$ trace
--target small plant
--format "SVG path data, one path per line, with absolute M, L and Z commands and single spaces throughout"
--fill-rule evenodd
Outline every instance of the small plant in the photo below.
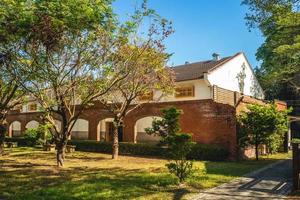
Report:
M 167 142 L 168 142 L 170 152 L 172 160 L 167 164 L 166 165 L 169 170 L 169 172 L 177 176 L 179 180 L 180 183 L 184 182 L 187 178 L 193 174 L 193 161 L 187 160 L 187 156 L 189 152 L 190 152 L 192 148 L 194 143 L 191 141 L 191 137 L 192 138 L 190 134 L 180 133 L 178 133 L 173 135 L 173 136 L 168 138 Z
M 27 144 L 27 145 L 32 146 L 34 146 L 35 145 L 38 138 L 37 139 L 38 132 L 37 134 L 37 129 L 35 128 L 30 128 L 26 130 L 24 136 L 25 140 L 26 138 Z
M 192 141 L 192 135 L 184 133 L 179 133 L 180 131 L 179 118 L 182 111 L 175 108 L 176 107 L 171 107 L 162 110 L 163 118 L 159 120 L 154 120 L 151 128 L 147 128 L 145 131 L 149 134 L 158 135 L 162 137 L 161 143 L 167 146 L 169 151 L 170 157 L 172 160 L 166 165 L 170 172 L 178 177 L 180 183 L 184 182 L 186 178 L 187 178 L 193 174 L 193 161 L 187 160 L 187 156 L 190 152 L 194 144 Z
M 42 145 L 48 143 L 46 142 L 52 139 L 52 136 L 49 130 L 51 126 L 52 125 L 46 124 L 43 125 L 39 125 L 37 128 L 33 128 L 27 129 L 24 135 L 24 137 L 27 141 L 27 145 L 31 146 L 38 145 Z

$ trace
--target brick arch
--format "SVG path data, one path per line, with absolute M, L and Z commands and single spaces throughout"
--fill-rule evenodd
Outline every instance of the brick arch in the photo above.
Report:
M 41 116 L 41 113 L 37 112 L 33 113 L 22 113 L 18 112 L 16 113 L 15 113 L 8 115 L 6 120 L 7 122 L 8 127 L 7 127 L 9 130 L 9 125 L 15 121 L 19 121 L 21 124 L 21 134 L 23 134 L 25 132 L 26 128 L 26 124 L 31 121 L 33 120 L 39 122 L 41 125 L 42 121 Z
M 13 127 L 12 127 L 15 122 L 19 123 L 20 125 L 20 130 L 17 130 L 17 131 L 21 131 L 17 133 L 17 135 L 21 135 L 21 133 L 22 122 L 21 122 L 17 120 L 16 120 L 14 121 L 13 121 L 9 123 L 8 124 L 8 130 L 7 128 L 8 132 L 8 136 L 11 137 L 15 136 L 15 135 L 14 131 L 16 131 L 16 130 L 13 130 Z
M 162 119 L 161 118 L 161 116 L 157 116 L 149 115 L 151 116 L 147 115 L 149 116 L 144 116 L 135 121 L 134 128 L 134 141 L 135 143 L 140 142 L 157 142 L 161 139 L 160 138 L 159 136 L 149 136 L 151 135 L 146 134 L 144 128 L 152 127 L 151 126 L 154 118 Z

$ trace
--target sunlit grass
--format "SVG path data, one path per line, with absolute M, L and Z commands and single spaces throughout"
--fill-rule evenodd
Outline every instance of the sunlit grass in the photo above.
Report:
M 227 162 L 217 162 L 199 161 L 195 162 L 194 166 L 196 170 L 194 176 L 188 179 L 186 185 L 179 187 L 177 184 L 177 179 L 173 176 L 169 174 L 165 166 L 168 161 L 160 159 L 124 156 L 120 156 L 118 160 L 112 160 L 110 155 L 97 153 L 77 152 L 71 154 L 67 154 L 65 166 L 62 170 L 56 167 L 55 156 L 55 152 L 44 152 L 38 149 L 28 148 L 15 148 L 6 155 L 0 158 L 0 197 L 14 200 L 23 199 L 33 200 L 54 199 L 70 199 L 74 200 L 85 199 L 177 199 L 184 198 L 204 188 L 210 188 L 231 180 L 268 164 L 275 160 L 288 158 L 291 155 L 285 154 L 281 154 L 264 157 L 259 161 Z

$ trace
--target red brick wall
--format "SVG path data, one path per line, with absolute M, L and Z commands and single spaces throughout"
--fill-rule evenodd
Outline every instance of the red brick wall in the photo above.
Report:
M 235 109 L 234 107 L 228 105 L 217 103 L 212 100 L 196 100 L 194 101 L 168 102 L 160 103 L 145 104 L 139 108 L 130 113 L 126 118 L 124 122 L 125 125 L 124 130 L 124 140 L 127 141 L 134 142 L 134 128 L 136 121 L 144 117 L 151 116 L 161 116 L 160 109 L 170 106 L 174 106 L 184 111 L 180 118 L 180 124 L 183 132 L 193 134 L 193 140 L 200 143 L 211 144 L 219 144 L 229 148 L 232 156 L 236 154 L 236 132 Z
M 145 104 L 133 111 L 125 118 L 123 140 L 129 142 L 135 142 L 135 131 L 134 129 L 136 121 L 144 117 L 151 116 L 161 116 L 161 109 L 170 106 L 174 106 L 184 111 L 180 118 L 180 121 L 182 132 L 193 134 L 193 140 L 200 143 L 211 144 L 219 144 L 229 148 L 232 156 L 236 155 L 236 131 L 235 108 L 229 105 L 214 102 L 213 100 L 195 100 L 193 101 L 169 102 Z M 89 120 L 89 139 L 99 140 L 99 136 L 97 133 L 97 126 L 100 120 L 107 118 L 112 117 L 110 113 L 104 109 L 105 108 L 99 104 L 86 109 L 80 117 L 82 119 Z M 21 122 L 22 132 L 24 132 L 27 123 L 32 120 L 41 121 L 39 117 L 39 113 L 17 113 L 8 115 L 8 122 L 9 124 L 16 120 Z

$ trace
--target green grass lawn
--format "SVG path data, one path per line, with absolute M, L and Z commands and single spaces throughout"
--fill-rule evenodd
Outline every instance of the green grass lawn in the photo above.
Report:
M 195 162 L 196 172 L 194 176 L 188 179 L 186 185 L 177 186 L 177 179 L 168 173 L 165 165 L 167 161 L 162 159 L 146 158 L 142 157 L 120 156 L 118 160 L 112 160 L 110 155 L 97 153 L 76 152 L 72 154 L 67 154 L 65 163 L 65 167 L 61 169 L 56 167 L 55 156 L 55 152 L 44 152 L 38 149 L 30 148 L 15 148 L 6 155 L 0 158 L 0 198 L 16 200 L 33 200 L 54 199 L 61 200 L 66 199 L 70 200 L 93 199 L 178 199 L 184 199 L 202 189 L 210 188 L 231 180 L 234 178 L 257 169 L 276 160 L 291 157 L 287 154 L 279 154 L 265 158 L 259 161 L 227 162 L 219 162 L 199 161 Z

